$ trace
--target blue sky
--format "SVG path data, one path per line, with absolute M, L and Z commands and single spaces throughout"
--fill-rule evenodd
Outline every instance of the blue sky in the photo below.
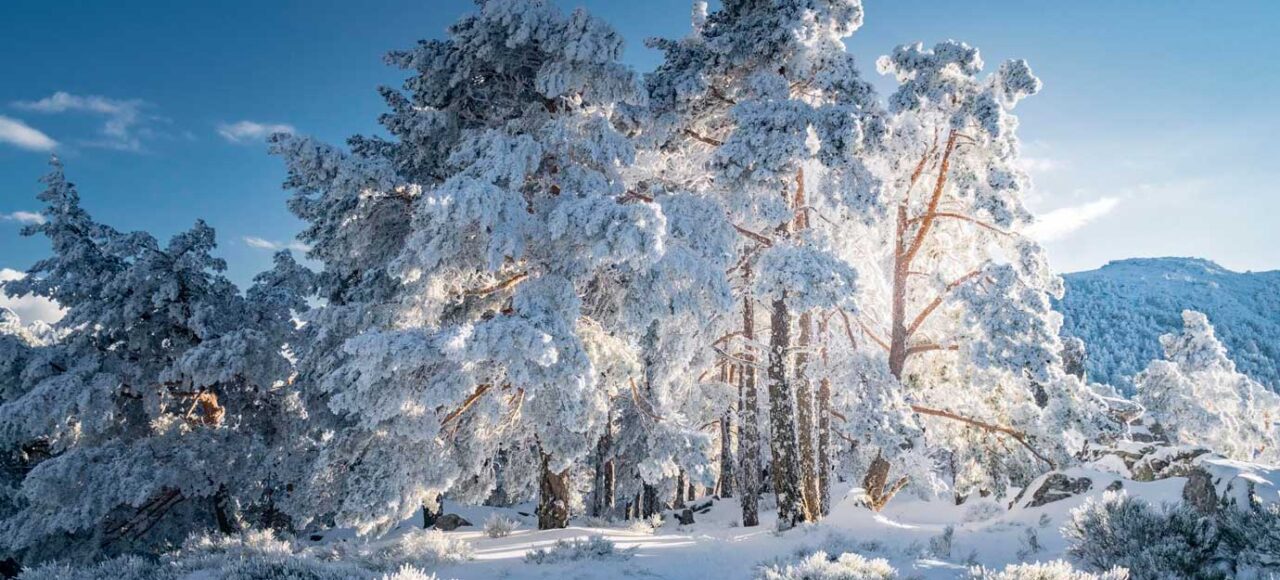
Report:
M 470 0 L 310 0 L 189 2 L 5 0 L 0 6 L 0 211 L 0 268 L 25 269 L 48 251 L 44 240 L 19 237 L 19 223 L 39 207 L 35 198 L 50 149 L 62 156 L 91 213 L 121 230 L 147 229 L 164 239 L 202 217 L 216 227 L 232 278 L 242 284 L 270 263 L 268 246 L 287 244 L 300 225 L 286 212 L 282 166 L 252 134 L 255 126 L 285 125 L 337 144 L 353 133 L 372 133 L 383 106 L 374 89 L 380 84 L 398 85 L 403 75 L 380 62 L 384 52 L 443 34 L 447 25 L 473 6 Z M 875 58 L 901 43 L 955 38 L 980 47 L 989 68 L 1005 58 L 1027 58 L 1046 88 L 1019 108 L 1025 154 L 1037 184 L 1031 207 L 1048 217 L 1041 230 L 1055 266 L 1063 272 L 1094 268 L 1114 258 L 1192 254 L 1241 270 L 1280 269 L 1279 195 L 1280 113 L 1274 107 L 1280 76 L 1272 51 L 1280 2 L 1154 0 L 1047 2 L 1004 0 L 866 0 L 867 23 L 848 43 L 872 78 Z M 646 36 L 681 36 L 688 28 L 689 0 L 562 0 L 564 8 L 584 6 L 614 23 L 629 41 L 627 61 L 641 71 L 654 67 L 659 55 L 642 47 Z M 876 77 L 883 93 L 892 85 Z

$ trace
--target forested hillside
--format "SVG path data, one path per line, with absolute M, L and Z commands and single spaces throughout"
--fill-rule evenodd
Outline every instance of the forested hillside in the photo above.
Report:
M 1097 270 L 1065 275 L 1067 292 L 1055 305 L 1064 315 L 1064 334 L 1081 338 L 1088 346 L 1088 370 L 1090 380 L 1112 384 L 1126 391 L 1132 390 L 1132 376 L 1162 354 L 1158 337 L 1182 327 L 1181 311 L 1188 308 L 1206 314 L 1240 370 L 1273 390 L 1280 390 L 1280 271 L 1236 273 L 1207 260 L 1191 258 L 1154 258 L 1114 261 Z

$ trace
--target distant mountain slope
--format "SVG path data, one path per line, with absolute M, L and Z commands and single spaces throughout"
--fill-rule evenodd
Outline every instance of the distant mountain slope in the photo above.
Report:
M 1182 309 L 1192 309 L 1206 313 L 1239 369 L 1275 391 L 1280 391 L 1280 271 L 1253 273 L 1232 272 L 1208 260 L 1189 258 L 1152 258 L 1114 261 L 1097 270 L 1065 275 L 1067 292 L 1057 307 L 1064 315 L 1064 334 L 1081 337 L 1087 345 L 1089 379 L 1112 384 L 1126 391 L 1131 390 L 1131 376 L 1162 355 L 1157 336 L 1180 329 Z

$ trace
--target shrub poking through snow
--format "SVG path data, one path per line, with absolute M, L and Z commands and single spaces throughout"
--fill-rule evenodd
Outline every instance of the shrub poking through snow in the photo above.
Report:
M 471 545 L 464 540 L 453 538 L 438 530 L 414 530 L 384 544 L 378 544 L 367 549 L 362 549 L 353 557 L 372 569 L 382 571 L 394 570 L 406 564 L 424 568 L 428 568 L 443 564 L 460 562 L 470 559 L 472 552 Z
M 1115 568 L 1103 573 L 1093 573 L 1076 570 L 1069 562 L 1059 560 L 1043 563 L 1012 564 L 999 571 L 979 567 L 971 568 L 969 577 L 974 580 L 1128 580 L 1130 572 L 1121 568 Z
M 756 580 L 887 580 L 899 578 L 897 571 L 885 559 L 868 559 L 856 553 L 845 553 L 833 558 L 823 551 L 817 551 L 796 561 L 762 566 L 756 576 Z
M 511 518 L 495 513 L 490 516 L 486 521 L 484 525 L 484 533 L 490 538 L 501 538 L 509 536 L 511 532 L 519 527 L 519 522 Z
M 1068 554 L 1092 569 L 1105 570 L 1115 567 L 1128 568 L 1135 579 L 1181 577 L 1212 577 L 1218 548 L 1217 531 L 1213 521 L 1184 506 L 1168 505 L 1158 508 L 1124 493 L 1107 492 L 1099 499 L 1092 498 L 1073 511 L 1062 532 L 1069 543 Z
M 634 549 L 618 550 L 613 542 L 602 536 L 597 535 L 584 538 L 575 538 L 568 540 L 558 540 L 552 547 L 539 549 L 526 553 L 525 562 L 535 564 L 551 564 L 563 562 L 586 560 L 620 560 L 629 558 L 634 554 Z
M 1223 551 L 1232 556 L 1233 572 L 1237 577 L 1280 578 L 1280 504 L 1271 504 L 1265 507 L 1241 510 L 1231 509 L 1224 510 L 1218 517 L 1219 533 Z
M 155 564 L 145 559 L 130 555 L 104 561 L 94 565 L 81 567 L 70 564 L 57 562 L 47 563 L 26 571 L 18 577 L 23 580 L 98 580 L 104 578 L 115 580 L 148 580 L 167 577 L 160 574 Z

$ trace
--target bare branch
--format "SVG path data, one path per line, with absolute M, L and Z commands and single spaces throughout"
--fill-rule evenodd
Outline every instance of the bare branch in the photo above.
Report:
M 487 295 L 503 291 L 515 286 L 527 279 L 529 275 L 527 272 L 522 272 L 511 277 L 495 285 L 483 288 L 465 291 L 464 296 L 470 297 Z
M 1038 451 L 1028 442 L 1026 434 L 1008 427 L 1001 426 L 962 416 L 948 411 L 929 408 L 917 405 L 911 405 L 912 410 L 919 414 L 950 419 L 968 424 L 990 432 L 1002 433 L 1009 436 L 1019 443 L 1037 458 L 1044 462 L 1052 469 L 1056 469 L 1056 464 Z
M 906 350 L 906 355 L 909 356 L 926 352 L 937 351 L 958 351 L 960 346 L 954 345 L 941 345 L 930 343 L 926 344 L 913 345 Z
M 695 140 L 714 147 L 718 147 L 723 145 L 722 141 L 709 137 L 703 135 L 695 131 L 686 128 L 682 132 Z
M 773 241 L 769 237 L 750 230 L 734 224 L 732 227 L 741 234 L 765 246 L 773 246 Z
M 981 269 L 977 269 L 972 271 L 948 284 L 939 295 L 930 302 L 913 320 L 909 326 L 905 336 L 911 337 L 929 316 L 940 306 L 947 295 L 958 287 L 981 273 Z

